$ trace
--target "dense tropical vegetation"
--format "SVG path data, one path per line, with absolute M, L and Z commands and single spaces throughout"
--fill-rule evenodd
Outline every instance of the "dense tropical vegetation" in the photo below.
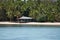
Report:
M 36 20 L 40 22 L 60 22 L 60 0 L 55 1 L 55 2 L 48 0 L 40 1 L 42 0 L 26 0 L 28 1 L 24 0 L 25 1 L 21 0 L 0 0 L 0 21 L 16 21 L 16 19 L 24 15 L 24 16 L 28 16 L 31 17 Z

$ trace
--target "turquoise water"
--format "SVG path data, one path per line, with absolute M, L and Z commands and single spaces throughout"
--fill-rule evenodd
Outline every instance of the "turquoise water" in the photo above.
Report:
M 30 26 L 32 27 L 28 26 L 30 27 L 27 26 L 19 27 L 14 27 L 10 26 L 12 27 L 8 26 L 10 27 L 0 27 L 0 40 L 60 40 L 60 27 L 43 27 L 39 26 L 38 28 L 37 26 L 35 27 Z

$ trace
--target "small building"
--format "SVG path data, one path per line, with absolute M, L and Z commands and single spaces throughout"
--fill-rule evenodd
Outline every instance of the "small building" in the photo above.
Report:
M 18 19 L 20 23 L 21 22 L 23 23 L 26 22 L 34 22 L 34 19 L 30 17 L 23 16 Z

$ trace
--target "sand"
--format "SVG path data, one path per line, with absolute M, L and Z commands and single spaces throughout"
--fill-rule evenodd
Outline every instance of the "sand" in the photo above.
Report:
M 60 25 L 60 23 L 58 22 L 50 23 L 52 22 L 43 22 L 45 23 L 33 22 L 25 23 L 21 23 L 9 22 L 0 22 L 0 24 L 14 24 L 25 25 Z

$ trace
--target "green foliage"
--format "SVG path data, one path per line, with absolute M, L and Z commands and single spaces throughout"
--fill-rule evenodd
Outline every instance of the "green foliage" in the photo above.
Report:
M 29 16 L 33 18 L 34 19 L 35 19 L 40 22 L 55 22 L 59 21 L 60 23 L 60 0 L 57 0 L 57 2 L 52 2 L 49 0 L 39 1 L 41 0 L 27 0 L 29 1 L 23 0 L 25 1 L 19 0 L 1 0 L 0 3 L 0 20 L 3 20 L 1 19 L 5 20 L 4 18 L 8 19 L 7 20 L 10 19 L 10 21 L 14 20 L 14 17 L 17 17 L 15 18 L 20 17 L 23 15 Z M 3 18 L 3 16 L 4 16 L 4 17 Z

